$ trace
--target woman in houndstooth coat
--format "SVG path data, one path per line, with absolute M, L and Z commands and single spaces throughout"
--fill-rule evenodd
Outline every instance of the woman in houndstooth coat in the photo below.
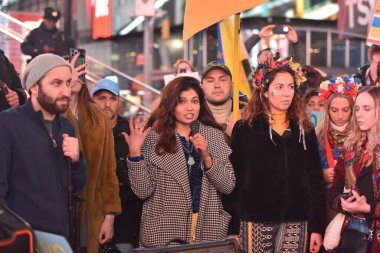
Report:
M 130 155 L 127 160 L 129 178 L 132 189 L 139 198 L 145 200 L 143 208 L 140 237 L 140 246 L 145 247 L 161 247 L 173 239 L 179 239 L 190 242 L 208 241 L 225 239 L 229 222 L 231 216 L 223 210 L 220 195 L 230 193 L 235 185 L 235 176 L 229 157 L 231 150 L 225 142 L 221 128 L 215 121 L 205 101 L 203 92 L 199 85 L 199 81 L 190 77 L 180 77 L 175 79 L 166 86 L 162 93 L 161 102 L 156 112 L 157 117 L 152 127 L 145 129 L 145 123 L 138 118 L 134 123 L 130 120 L 131 135 L 123 134 L 130 147 Z

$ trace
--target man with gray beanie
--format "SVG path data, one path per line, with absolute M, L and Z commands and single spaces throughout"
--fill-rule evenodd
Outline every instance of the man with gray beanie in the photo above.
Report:
M 43 54 L 33 59 L 27 66 L 23 78 L 23 85 L 30 94 L 30 99 L 23 105 L 0 113 L 0 204 L 8 207 L 25 220 L 35 229 L 61 235 L 69 238 L 70 234 L 68 202 L 68 171 L 71 166 L 73 192 L 80 192 L 86 181 L 85 163 L 79 150 L 78 139 L 74 138 L 74 130 L 68 120 L 60 116 L 69 107 L 71 71 L 69 64 L 61 57 L 53 54 Z

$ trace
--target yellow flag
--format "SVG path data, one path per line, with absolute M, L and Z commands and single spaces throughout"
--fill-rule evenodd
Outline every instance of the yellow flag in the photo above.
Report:
M 184 20 L 183 41 L 188 39 L 198 32 L 216 23 L 217 22 L 235 14 L 249 9 L 268 1 L 266 0 L 187 0 L 186 4 Z
M 251 89 L 248 80 L 247 75 L 242 62 L 247 61 L 249 65 L 248 53 L 242 40 L 238 37 L 238 51 L 234 42 L 235 37 L 240 35 L 235 35 L 234 33 L 237 29 L 234 28 L 234 22 L 231 18 L 227 18 L 222 21 L 218 23 L 218 61 L 222 62 L 228 66 L 233 73 L 233 77 L 237 77 L 234 83 L 234 88 L 236 84 L 238 84 L 240 92 L 247 96 L 249 99 L 251 95 Z M 238 65 L 237 73 L 234 69 L 234 63 Z M 236 60 L 234 59 L 237 54 L 238 59 Z

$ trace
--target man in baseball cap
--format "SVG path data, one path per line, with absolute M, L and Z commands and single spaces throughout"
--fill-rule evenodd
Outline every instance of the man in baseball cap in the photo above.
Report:
M 119 99 L 119 85 L 115 82 L 109 79 L 101 79 L 95 83 L 91 90 L 91 94 L 95 102 L 105 114 L 109 117 L 111 121 L 112 127 L 116 126 L 118 113 Z
M 69 48 L 75 48 L 75 43 L 73 39 L 63 31 L 59 30 L 57 27 L 57 23 L 62 14 L 58 11 L 51 7 L 46 7 L 44 10 L 43 21 L 39 27 L 31 31 L 25 39 L 23 43 L 21 43 L 21 50 L 25 55 L 29 55 L 33 58 L 41 54 L 46 53 L 51 53 L 56 54 L 62 56 L 67 56 L 69 53 Z
M 143 202 L 133 192 L 129 184 L 127 174 L 127 169 L 125 159 L 129 153 L 129 147 L 121 133 L 125 132 L 130 135 L 129 121 L 118 114 L 119 98 L 120 93 L 119 86 L 117 83 L 109 79 L 103 79 L 96 82 L 91 90 L 91 94 L 95 102 L 100 108 L 110 119 L 113 130 L 116 165 L 117 163 L 116 172 L 119 183 L 119 194 L 121 202 L 122 212 L 119 216 L 115 217 L 114 226 L 114 241 L 121 252 L 127 252 L 132 248 L 138 247 L 139 235 L 139 226 L 141 219 L 142 206 Z
M 233 84 L 232 79 L 232 75 L 228 67 L 224 64 L 216 61 L 212 61 L 203 68 L 201 82 L 201 86 L 204 92 L 207 103 L 214 117 L 218 123 L 225 127 L 225 133 L 229 136 L 231 135 L 232 129 L 235 122 L 231 115 L 233 106 L 232 105 L 232 100 L 230 97 L 232 90 Z
M 203 83 L 203 79 L 208 75 L 210 71 L 218 69 L 221 70 L 232 79 L 232 75 L 228 67 L 224 64 L 217 61 L 212 61 L 205 66 L 202 71 L 202 77 L 201 79 Z
M 56 22 L 58 21 L 61 15 L 59 11 L 54 9 L 51 7 L 46 7 L 44 10 L 44 14 L 43 18 L 45 19 L 52 20 Z

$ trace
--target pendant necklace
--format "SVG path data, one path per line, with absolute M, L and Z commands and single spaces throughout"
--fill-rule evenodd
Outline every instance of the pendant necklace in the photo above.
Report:
M 190 165 L 191 166 L 195 164 L 195 161 L 193 157 L 191 156 L 193 155 L 189 155 L 189 158 L 187 162 L 189 166 Z
M 183 147 L 187 153 L 189 157 L 188 158 L 187 163 L 190 167 L 191 166 L 195 164 L 195 161 L 191 153 L 193 148 L 193 145 L 191 145 L 190 140 L 187 145 L 187 148 L 184 144 Z

